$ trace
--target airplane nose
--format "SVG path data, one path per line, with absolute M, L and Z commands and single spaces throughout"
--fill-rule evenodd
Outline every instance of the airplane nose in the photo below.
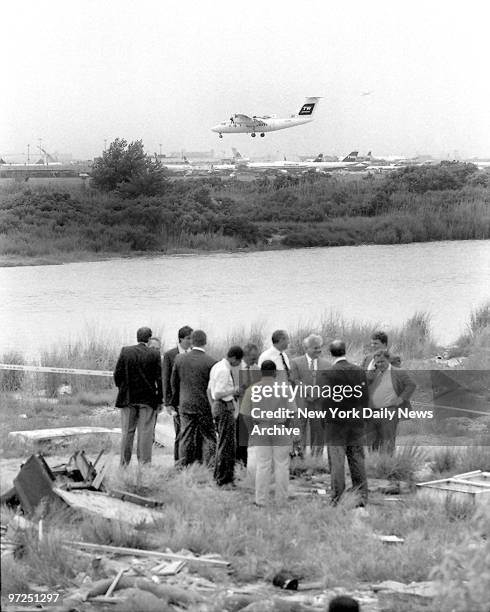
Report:
M 211 131 L 215 132 L 219 132 L 220 130 L 220 126 L 219 124 L 214 126 L 211 129 Z

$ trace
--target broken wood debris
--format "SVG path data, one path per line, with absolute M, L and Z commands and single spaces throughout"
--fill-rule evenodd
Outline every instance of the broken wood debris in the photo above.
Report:
M 152 524 L 163 516 L 158 511 L 128 501 L 124 501 L 115 497 L 111 497 L 105 493 L 95 491 L 81 490 L 72 490 L 68 491 L 60 488 L 54 488 L 54 492 L 66 503 L 71 507 L 77 509 L 109 519 L 125 522 L 133 525 Z
M 103 457 L 100 451 L 96 461 L 98 471 L 88 458 L 82 449 L 72 454 L 65 464 L 50 468 L 41 454 L 31 455 L 22 466 L 14 481 L 14 486 L 2 498 L 2 502 L 15 509 L 20 506 L 25 515 L 31 516 L 37 507 L 47 499 L 57 500 L 71 507 L 96 514 L 105 518 L 119 520 L 135 525 L 146 523 L 153 523 L 162 516 L 154 509 L 163 504 L 157 500 L 118 490 L 109 491 L 105 476 L 111 464 L 112 456 Z
M 119 570 L 114 579 L 107 590 L 106 594 L 105 592 L 105 597 L 109 598 L 111 596 L 123 574 L 126 570 L 127 569 L 123 568 Z
M 190 555 L 186 555 L 150 550 L 145 550 L 133 548 L 113 546 L 75 541 L 64 541 L 63 544 L 71 547 L 110 553 L 125 555 L 145 556 L 164 559 L 179 560 L 192 563 L 199 563 L 224 567 L 229 567 L 230 563 L 221 559 L 206 557 L 201 557 Z

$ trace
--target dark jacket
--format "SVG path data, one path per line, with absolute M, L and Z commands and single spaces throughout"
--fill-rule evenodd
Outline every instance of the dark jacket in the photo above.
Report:
M 134 404 L 144 404 L 155 408 L 162 403 L 162 385 L 160 355 L 157 351 L 149 348 L 143 342 L 136 345 L 123 347 L 114 370 L 114 381 L 119 390 L 116 401 L 116 407 L 122 408 Z
M 317 383 L 323 386 L 328 385 L 332 393 L 330 398 L 324 397 L 325 391 L 322 391 L 323 401 L 322 408 L 327 411 L 326 421 L 336 423 L 348 423 L 351 425 L 363 424 L 362 418 L 354 421 L 335 418 L 330 413 L 329 408 L 338 408 L 339 412 L 345 410 L 359 409 L 362 417 L 362 408 L 368 407 L 369 403 L 368 396 L 368 390 L 365 372 L 362 368 L 345 360 L 341 360 L 330 367 L 329 369 L 321 371 Z M 333 398 L 334 391 L 337 391 L 338 401 Z M 352 387 L 352 392 L 348 389 Z
M 176 358 L 179 353 L 178 346 L 164 353 L 162 370 L 163 384 L 163 391 L 164 403 L 168 406 L 172 406 L 172 400 L 171 377 L 173 366 Z
M 170 405 L 178 408 L 179 413 L 195 414 L 204 412 L 210 410 L 210 406 L 207 395 L 210 371 L 216 360 L 204 352 L 193 348 L 189 353 L 179 355 L 175 358 L 174 365 L 171 376 L 171 382 L 172 396 Z

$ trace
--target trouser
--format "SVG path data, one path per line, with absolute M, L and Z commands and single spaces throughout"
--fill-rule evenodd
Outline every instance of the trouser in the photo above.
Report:
M 236 449 L 236 426 L 234 413 L 235 409 L 232 401 L 217 400 L 213 402 L 212 411 L 218 437 L 217 443 L 214 473 L 214 479 L 219 486 L 234 482 L 234 473 Z
M 177 463 L 179 459 L 179 454 L 180 432 L 180 416 L 178 413 L 174 415 L 173 420 L 175 434 L 174 449 L 174 462 Z
M 342 424 L 329 423 L 327 427 L 329 432 L 329 453 L 332 495 L 332 499 L 335 503 L 340 499 L 345 489 L 345 458 L 347 457 L 353 488 L 359 492 L 362 502 L 366 504 L 368 496 L 368 488 L 364 457 L 365 457 L 363 443 L 364 440 L 363 429 L 354 427 L 347 427 Z
M 311 455 L 319 457 L 323 455 L 325 442 L 325 435 L 324 420 L 320 418 L 301 418 L 299 421 L 299 425 L 301 433 L 301 448 L 304 455 L 307 444 L 308 430 L 309 428 Z M 307 404 L 307 409 L 315 409 L 316 404 Z
M 208 406 L 204 411 L 199 413 L 180 413 L 179 459 L 179 464 L 183 466 L 189 465 L 195 462 L 202 462 L 208 466 L 213 466 L 216 452 L 216 434 L 212 416 Z
M 247 448 L 247 464 L 246 469 L 247 467 L 247 485 L 253 489 L 255 489 L 256 473 L 257 464 L 256 453 L 256 446 L 252 446 Z
M 248 440 L 249 434 L 246 422 L 243 415 L 239 414 L 236 420 L 236 460 L 241 463 L 245 466 L 247 466 L 248 456 Z
M 275 485 L 275 498 L 277 503 L 283 503 L 287 500 L 289 477 L 289 471 L 291 440 L 289 436 L 261 436 L 259 442 L 254 448 L 256 460 L 255 483 L 255 502 L 259 505 L 265 505 L 267 502 L 272 475 L 274 475 Z
M 135 433 L 137 432 L 137 458 L 140 463 L 150 463 L 152 458 L 152 450 L 154 431 L 157 412 L 154 408 L 143 404 L 134 404 L 121 409 L 121 451 L 120 464 L 123 466 L 128 465 L 131 459 Z
M 396 437 L 398 421 L 398 416 L 393 419 L 372 419 L 370 422 L 370 434 L 369 438 L 371 450 L 385 452 L 392 456 L 394 452 L 396 444 Z M 388 409 L 397 410 L 397 407 L 388 407 Z

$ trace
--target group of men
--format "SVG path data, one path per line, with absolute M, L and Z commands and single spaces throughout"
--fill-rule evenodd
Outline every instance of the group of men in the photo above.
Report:
M 272 335 L 272 346 L 260 354 L 257 345 L 231 346 L 222 360 L 217 361 L 206 352 L 206 332 L 185 326 L 178 331 L 178 345 L 164 354 L 162 366 L 159 340 L 153 338 L 150 328 L 140 328 L 137 333 L 137 346 L 123 347 L 114 372 L 115 382 L 119 389 L 116 406 L 121 408 L 122 435 L 121 464 L 126 466 L 130 460 L 134 437 L 137 430 L 137 457 L 141 463 L 150 462 L 156 416 L 163 406 L 173 415 L 175 432 L 174 457 L 176 466 L 184 467 L 198 461 L 213 468 L 216 484 L 226 488 L 234 487 L 235 464 L 238 460 L 245 465 L 255 489 L 255 505 L 264 506 L 268 501 L 270 481 L 274 475 L 276 502 L 283 503 L 287 497 L 290 458 L 295 455 L 304 456 L 308 442 L 313 456 L 322 456 L 326 445 L 330 467 L 333 503 L 338 503 L 345 489 L 345 458 L 348 462 L 353 486 L 358 493 L 361 507 L 367 502 L 368 487 L 364 462 L 364 446 L 394 453 L 398 417 L 370 419 L 344 417 L 370 406 L 373 412 L 407 405 L 416 386 L 409 375 L 400 368 L 400 359 L 388 352 L 388 338 L 384 332 L 375 332 L 371 338 L 372 353 L 359 366 L 347 361 L 345 342 L 335 339 L 329 346 L 330 360 L 322 356 L 323 338 L 313 333 L 303 340 L 304 354 L 291 360 L 288 355 L 289 337 L 285 330 L 277 330 Z M 253 403 L 253 394 L 276 382 L 283 384 L 282 388 L 302 390 L 294 395 L 295 417 L 276 418 L 284 406 L 284 397 L 268 395 Z M 254 426 L 271 424 L 271 418 L 260 415 L 274 415 L 273 422 L 281 426 L 294 425 L 295 434 L 257 434 Z M 314 390 L 359 388 L 359 393 L 342 395 L 333 399 Z M 259 427 L 257 431 L 272 431 Z

